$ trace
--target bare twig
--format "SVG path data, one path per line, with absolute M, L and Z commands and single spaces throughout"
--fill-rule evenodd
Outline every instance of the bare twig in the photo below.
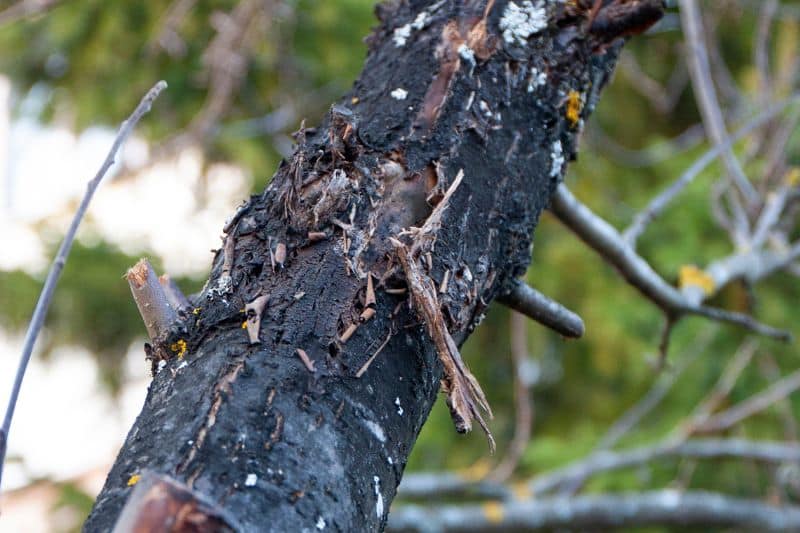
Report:
M 767 409 L 779 401 L 787 397 L 794 392 L 800 389 L 800 369 L 780 380 L 761 392 L 736 405 L 709 418 L 700 426 L 695 428 L 696 433 L 710 433 L 725 430 L 741 422 L 746 419 Z
M 315 366 L 314 361 L 311 360 L 305 351 L 305 350 L 299 348 L 296 349 L 296 353 L 303 363 L 309 372 L 314 373 L 315 371 Z
M 754 441 L 739 439 L 695 439 L 681 442 L 669 439 L 657 444 L 618 452 L 604 451 L 598 452 L 568 466 L 536 477 L 530 483 L 530 489 L 534 494 L 539 495 L 551 492 L 562 486 L 578 480 L 583 480 L 596 474 L 646 464 L 658 459 L 673 458 L 713 459 L 722 458 L 744 458 L 769 463 L 777 463 L 800 460 L 800 447 L 796 444 L 787 444 L 778 442 Z
M 788 332 L 767 326 L 746 315 L 692 303 L 679 291 L 663 280 L 643 258 L 639 256 L 613 227 L 576 199 L 562 183 L 553 195 L 551 209 L 558 218 L 587 244 L 618 269 L 625 279 L 645 296 L 656 304 L 668 315 L 678 318 L 682 315 L 692 314 L 723 322 L 734 324 L 756 333 L 783 340 L 788 340 L 792 337 Z
M 430 509 L 423 506 L 411 505 L 400 507 L 389 515 L 387 531 L 438 533 L 454 531 L 491 533 L 489 532 L 556 530 L 567 528 L 571 530 L 605 530 L 648 525 L 697 526 L 731 526 L 754 531 L 784 531 L 800 529 L 800 507 L 792 506 L 777 507 L 758 501 L 731 497 L 704 491 L 690 491 L 684 492 L 668 489 L 650 492 L 549 498 L 515 502 L 472 505 L 448 505 Z
M 670 202 L 681 192 L 712 162 L 725 150 L 729 150 L 734 144 L 760 127 L 776 116 L 788 106 L 800 100 L 800 95 L 795 95 L 769 107 L 753 117 L 731 136 L 724 139 L 721 143 L 717 143 L 692 164 L 676 181 L 652 200 L 641 212 L 637 214 L 629 227 L 623 232 L 623 236 L 630 245 L 634 246 L 638 238 L 644 231 L 647 225 L 662 213 Z
M 171 278 L 168 274 L 163 274 L 158 279 L 165 293 L 170 306 L 176 311 L 188 308 L 191 304 L 175 282 Z
M 710 66 L 704 38 L 701 15 L 696 0 L 679 0 L 681 20 L 684 32 L 688 52 L 687 57 L 692 83 L 704 123 L 710 137 L 716 145 L 722 145 L 728 136 L 713 83 L 710 76 Z M 736 185 L 747 201 L 749 206 L 755 205 L 758 200 L 758 194 L 747 178 L 732 150 L 728 147 L 722 151 L 722 158 L 730 178 Z
M 580 316 L 526 284 L 520 280 L 512 280 L 508 292 L 497 297 L 499 302 L 557 332 L 565 337 L 578 338 L 584 334 L 585 329 L 584 324 Z
M 264 309 L 265 309 L 269 299 L 269 295 L 265 294 L 257 297 L 252 301 L 245 305 L 246 322 L 245 322 L 248 334 L 250 344 L 256 344 L 260 343 L 260 324 Z
M 511 341 L 511 350 L 514 372 L 515 420 L 513 437 L 508 447 L 508 451 L 502 461 L 487 475 L 487 480 L 501 483 L 505 481 L 512 475 L 524 453 L 531 436 L 534 413 L 531 396 L 531 382 L 523 375 L 525 365 L 528 364 L 527 335 L 527 322 L 524 315 L 512 311 L 510 319 Z
M 14 22 L 21 19 L 38 15 L 47 11 L 57 4 L 59 0 L 21 0 L 0 11 L 0 26 Z
M 78 228 L 87 210 L 93 196 L 101 181 L 115 160 L 116 154 L 143 115 L 149 111 L 153 102 L 167 86 L 166 82 L 160 80 L 145 95 L 129 118 L 123 122 L 108 154 L 95 177 L 89 182 L 85 193 L 64 238 L 51 267 L 40 295 L 25 337 L 24 345 L 0 433 L 0 482 L 2 478 L 2 472 L 7 446 L 7 440 L 12 419 L 26 369 L 39 333 L 41 329 L 57 283 L 72 246 Z

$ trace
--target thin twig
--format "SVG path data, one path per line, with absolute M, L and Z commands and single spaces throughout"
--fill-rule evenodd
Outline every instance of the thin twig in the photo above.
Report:
M 87 185 L 87 189 L 68 229 L 51 267 L 40 295 L 25 337 L 24 345 L 11 393 L 0 432 L 0 483 L 2 479 L 2 473 L 7 447 L 7 440 L 11 423 L 24 376 L 37 338 L 41 329 L 57 283 L 70 251 L 79 226 L 87 210 L 94 193 L 108 170 L 115 161 L 116 154 L 143 115 L 149 111 L 153 102 L 167 86 L 166 81 L 159 81 L 145 95 L 129 118 L 123 122 L 111 148 L 105 160 L 96 175 Z
M 512 475 L 520 461 L 530 440 L 533 424 L 534 411 L 531 399 L 531 380 L 524 376 L 524 366 L 528 364 L 527 333 L 527 321 L 524 315 L 512 311 L 510 319 L 511 347 L 514 375 L 515 418 L 514 433 L 506 454 L 502 461 L 490 472 L 486 479 L 492 481 L 500 483 L 504 482 Z
M 753 117 L 731 136 L 716 144 L 708 150 L 687 169 L 681 176 L 666 189 L 657 196 L 640 212 L 635 216 L 633 222 L 623 233 L 623 238 L 633 247 L 638 238 L 644 231 L 647 225 L 660 215 L 674 198 L 681 192 L 712 162 L 725 150 L 729 150 L 734 144 L 775 117 L 788 106 L 800 100 L 800 95 L 795 95 L 771 106 Z
M 564 184 L 559 184 L 552 198 L 551 209 L 558 219 L 610 263 L 615 266 L 627 281 L 674 319 L 689 314 L 701 316 L 714 320 L 734 324 L 756 333 L 786 341 L 791 339 L 791 333 L 762 324 L 748 315 L 697 304 L 688 301 L 683 294 L 664 280 L 622 237 L 616 229 L 575 198 Z
M 720 107 L 710 74 L 710 66 L 705 41 L 701 15 L 696 0 L 679 0 L 681 20 L 688 50 L 687 58 L 693 87 L 703 120 L 710 137 L 716 145 L 722 145 L 728 136 Z M 750 206 L 756 205 L 759 195 L 747 178 L 732 150 L 728 147 L 721 154 L 729 177 L 736 185 Z

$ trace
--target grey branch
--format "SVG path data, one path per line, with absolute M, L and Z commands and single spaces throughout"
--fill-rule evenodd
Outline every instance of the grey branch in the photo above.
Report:
M 701 16 L 696 0 L 679 0 L 681 20 L 688 50 L 687 60 L 694 90 L 704 123 L 709 136 L 716 145 L 723 145 L 728 136 L 710 73 L 708 54 L 704 40 L 704 35 Z M 754 205 L 758 200 L 758 194 L 745 175 L 731 148 L 727 147 L 722 152 L 722 158 L 730 178 L 736 185 L 750 205 Z
M 623 238 L 616 229 L 576 199 L 562 183 L 553 195 L 551 209 L 556 216 L 581 239 L 615 267 L 629 283 L 657 305 L 669 316 L 676 318 L 688 314 L 703 316 L 713 320 L 735 324 L 755 333 L 787 341 L 792 338 L 788 332 L 764 325 L 747 315 L 692 303 L 679 291 L 664 280 Z
M 604 529 L 651 525 L 692 526 L 733 526 L 756 531 L 784 531 L 800 529 L 800 507 L 790 506 L 775 507 L 758 501 L 724 496 L 716 493 L 701 491 L 680 492 L 675 490 L 662 490 L 639 493 L 625 493 L 609 495 L 562 497 L 494 504 L 489 509 L 484 505 L 447 505 L 431 509 L 416 505 L 399 507 L 390 514 L 387 532 L 416 532 L 435 533 L 453 531 L 505 532 L 511 530 L 549 530 L 561 528 L 578 529 Z
M 167 331 L 177 318 L 176 312 L 170 304 L 168 297 L 160 280 L 147 259 L 143 258 L 127 271 L 126 276 L 131 292 L 140 314 L 145 324 L 150 339 L 154 341 L 164 336 Z
M 57 283 L 70 251 L 79 226 L 86 212 L 96 190 L 105 175 L 114 162 L 118 151 L 138 122 L 150 109 L 153 102 L 167 86 L 166 81 L 159 81 L 145 95 L 129 118 L 123 122 L 107 156 L 94 178 L 89 182 L 85 193 L 61 244 L 49 271 L 26 334 L 24 345 L 2 426 L 0 430 L 0 482 L 2 478 L 2 473 L 5 457 L 7 440 L 12 419 L 26 369 L 39 333 L 41 329 Z
M 170 305 L 176 312 L 190 307 L 191 305 L 189 301 L 177 285 L 168 274 L 163 274 L 158 279 L 166 295 L 168 301 Z
M 513 280 L 507 293 L 503 294 L 498 297 L 499 302 L 521 313 L 566 337 L 579 338 L 584 334 L 585 329 L 584 324 L 580 316 L 526 284 L 520 280 Z
M 639 213 L 635 216 L 633 222 L 623 233 L 623 237 L 628 244 L 634 247 L 638 238 L 644 231 L 649 223 L 659 216 L 674 199 L 712 162 L 725 150 L 729 150 L 734 144 L 760 127 L 776 116 L 788 106 L 800 100 L 800 95 L 795 95 L 775 104 L 753 117 L 732 136 L 728 137 L 721 143 L 716 144 L 695 161 L 681 176 L 666 189 L 658 195 Z
M 800 257 L 800 242 L 793 244 L 789 249 L 782 251 L 773 251 L 762 249 L 754 249 L 726 257 L 715 261 L 703 270 L 713 281 L 714 290 L 708 295 L 702 288 L 696 285 L 687 285 L 680 290 L 688 302 L 693 305 L 699 305 L 702 301 L 715 293 L 724 286 L 737 279 L 745 279 L 752 284 L 787 266 L 796 259 Z
M 673 458 L 715 459 L 722 458 L 748 459 L 768 463 L 778 463 L 800 460 L 800 445 L 775 442 L 763 442 L 738 439 L 696 439 L 683 442 L 670 440 L 654 445 L 625 450 L 619 452 L 605 451 L 597 452 L 580 461 L 558 470 L 538 476 L 530 482 L 530 490 L 537 495 L 544 494 L 576 481 L 580 481 L 599 473 L 642 465 L 658 459 Z
M 776 382 L 763 391 L 722 412 L 712 416 L 694 430 L 697 432 L 713 432 L 725 430 L 754 415 L 761 412 L 800 389 L 800 369 Z

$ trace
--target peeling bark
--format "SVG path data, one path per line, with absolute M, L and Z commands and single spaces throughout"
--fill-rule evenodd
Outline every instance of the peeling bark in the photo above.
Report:
M 381 530 L 412 447 L 439 389 L 443 369 L 425 325 L 409 305 L 405 274 L 389 239 L 426 220 L 461 168 L 465 177 L 443 212 L 432 249 L 415 260 L 434 288 L 448 333 L 459 346 L 480 321 L 490 301 L 527 269 L 532 231 L 563 174 L 566 160 L 574 157 L 578 132 L 610 75 L 620 43 L 604 37 L 602 51 L 579 15 L 564 13 L 562 3 L 540 1 L 547 22 L 542 30 L 525 35 L 525 28 L 515 28 L 514 39 L 506 39 L 498 24 L 511 5 L 506 1 L 418 1 L 383 3 L 377 10 L 381 23 L 368 40 L 370 49 L 363 72 L 350 91 L 330 112 L 319 128 L 303 128 L 297 135 L 298 147 L 291 160 L 283 162 L 264 193 L 252 197 L 226 227 L 225 249 L 217 253 L 207 287 L 154 351 L 170 356 L 169 346 L 183 340 L 188 350 L 180 363 L 173 356 L 155 376 L 142 411 L 130 433 L 85 526 L 86 531 L 110 531 L 131 493 L 127 480 L 145 469 L 165 476 L 235 517 L 241 531 Z M 567 118 L 564 98 L 573 90 L 582 95 L 578 121 Z M 262 295 L 263 308 L 243 310 Z

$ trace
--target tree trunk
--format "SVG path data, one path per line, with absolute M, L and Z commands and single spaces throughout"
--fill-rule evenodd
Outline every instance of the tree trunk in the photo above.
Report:
M 410 302 L 405 273 L 389 240 L 393 236 L 413 247 L 418 234 L 400 236 L 402 229 L 422 225 L 460 171 L 464 177 L 427 239 L 436 241 L 432 252 L 411 258 L 427 283 L 432 283 L 448 330 L 459 346 L 481 319 L 488 305 L 529 264 L 532 231 L 576 148 L 577 134 L 610 75 L 624 29 L 601 33 L 581 13 L 565 13 L 561 2 L 453 1 L 407 1 L 377 7 L 381 24 L 369 39 L 369 52 L 361 77 L 317 129 L 300 129 L 296 154 L 281 165 L 267 189 L 249 200 L 226 225 L 225 247 L 217 253 L 207 287 L 164 338 L 155 339 L 149 350 L 156 370 L 143 410 L 134 424 L 85 525 L 85 531 L 127 531 L 162 519 L 159 530 L 222 531 L 381 530 L 411 449 L 440 388 L 443 368 L 429 329 Z

